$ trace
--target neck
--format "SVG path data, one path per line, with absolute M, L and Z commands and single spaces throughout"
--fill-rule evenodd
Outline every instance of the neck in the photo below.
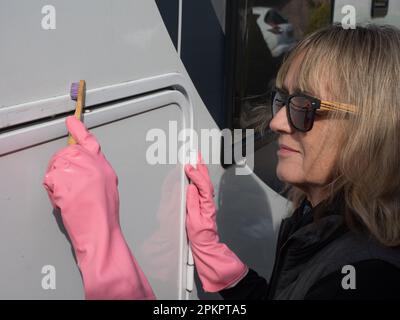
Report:
M 308 199 L 314 208 L 316 206 L 325 199 L 326 199 L 327 195 L 326 189 L 322 187 L 309 187 L 305 188 L 301 188 L 305 193 Z

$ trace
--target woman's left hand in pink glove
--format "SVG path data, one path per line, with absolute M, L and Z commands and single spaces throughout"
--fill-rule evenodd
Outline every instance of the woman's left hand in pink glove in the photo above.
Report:
M 196 268 L 204 290 L 207 292 L 217 292 L 235 285 L 247 274 L 248 268 L 228 246 L 220 241 L 217 229 L 216 216 L 216 208 L 213 197 L 214 195 L 214 189 L 207 168 L 199 154 L 196 168 L 188 164 L 185 167 L 186 176 L 191 180 L 191 184 L 187 187 L 187 205 L 186 228 L 192 251 Z
M 86 299 L 156 299 L 152 289 L 145 276 L 131 252 L 123 236 L 119 221 L 119 209 L 118 180 L 113 169 L 104 156 L 96 139 L 85 127 L 82 122 L 71 116 L 65 120 L 69 131 L 77 143 L 61 150 L 53 156 L 49 163 L 43 183 L 48 193 L 52 205 L 60 209 L 63 222 L 72 243 L 82 275 Z

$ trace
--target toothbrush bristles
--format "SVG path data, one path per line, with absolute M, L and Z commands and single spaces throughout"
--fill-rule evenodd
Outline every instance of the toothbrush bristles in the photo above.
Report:
M 79 86 L 79 82 L 74 82 L 76 83 L 72 83 L 70 91 L 70 95 L 72 99 L 76 101 L 78 97 Z

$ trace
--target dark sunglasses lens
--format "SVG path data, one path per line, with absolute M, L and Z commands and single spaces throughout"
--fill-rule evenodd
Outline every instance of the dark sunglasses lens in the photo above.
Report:
M 281 93 L 278 91 L 277 91 L 272 94 L 272 116 L 275 116 L 284 105 L 286 100 L 286 96 L 285 96 Z
M 307 131 L 311 129 L 313 125 L 314 117 L 314 110 L 312 107 L 312 102 L 308 98 L 300 96 L 295 96 L 290 99 L 289 104 L 289 112 L 290 120 L 293 126 L 297 129 L 301 131 Z

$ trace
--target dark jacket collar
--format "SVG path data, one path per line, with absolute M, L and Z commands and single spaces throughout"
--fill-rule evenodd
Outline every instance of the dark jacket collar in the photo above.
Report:
M 313 208 L 310 202 L 305 198 L 299 207 L 298 207 L 290 218 L 286 219 L 284 227 L 286 235 L 283 240 L 289 246 L 288 250 L 293 251 L 302 252 L 303 250 L 312 251 L 323 246 L 348 230 L 345 224 L 344 215 L 345 205 L 343 196 L 339 194 L 331 201 L 327 200 L 322 202 Z

